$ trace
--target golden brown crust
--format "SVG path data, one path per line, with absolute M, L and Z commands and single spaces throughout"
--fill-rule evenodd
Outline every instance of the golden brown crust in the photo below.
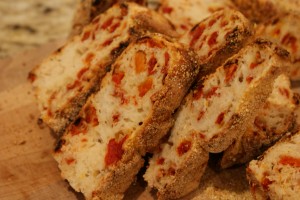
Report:
M 251 127 L 253 123 L 258 111 L 264 104 L 272 91 L 274 81 L 280 74 L 285 73 L 289 65 L 290 60 L 289 55 L 287 51 L 280 48 L 265 40 L 257 39 L 253 45 L 257 45 L 260 49 L 271 48 L 274 52 L 275 59 L 278 61 L 278 65 L 274 65 L 270 71 L 263 77 L 261 79 L 258 84 L 254 85 L 249 91 L 246 95 L 241 103 L 240 110 L 237 114 L 233 116 L 228 125 L 225 132 L 219 134 L 208 142 L 202 146 L 209 152 L 218 153 L 223 151 L 234 142 L 234 140 L 240 137 L 245 131 Z M 230 59 L 227 63 L 232 61 Z M 224 66 L 226 67 L 226 63 Z
M 92 200 L 114 200 L 123 199 L 124 193 L 134 180 L 136 175 L 144 163 L 144 161 L 138 152 L 133 152 L 134 147 L 127 145 L 126 148 L 125 153 L 122 158 L 117 164 L 113 166 L 108 168 L 105 173 L 105 176 L 101 178 L 101 182 L 107 184 L 100 184 L 96 191 L 93 194 Z
M 148 120 L 145 123 L 144 130 L 140 132 L 137 136 L 136 140 L 136 144 L 139 148 L 142 155 L 143 155 L 147 152 L 152 152 L 158 145 L 161 139 L 173 125 L 174 121 L 173 115 L 175 111 L 180 105 L 181 101 L 188 91 L 188 90 L 195 79 L 197 75 L 199 70 L 199 66 L 196 60 L 196 54 L 181 47 L 176 50 L 182 56 L 176 67 L 171 67 L 174 69 L 171 71 L 169 70 L 167 75 L 164 80 L 164 84 L 162 89 L 150 98 L 153 104 L 152 113 Z M 140 42 L 144 39 L 148 39 L 145 37 L 139 40 Z
M 280 138 L 272 136 L 275 138 L 270 137 L 270 138 L 267 135 L 268 140 L 265 145 L 263 142 L 264 141 L 267 134 L 268 135 L 272 133 L 262 133 L 263 135 L 262 136 L 258 135 L 256 139 L 251 135 L 251 131 L 249 133 L 244 135 L 240 138 L 239 138 L 225 151 L 221 160 L 220 164 L 222 168 L 227 168 L 237 164 L 242 164 L 246 163 L 250 161 L 254 158 L 259 155 L 268 147 L 273 145 Z M 296 116 L 292 115 L 286 120 L 289 120 L 290 124 L 289 128 L 287 129 L 288 131 L 293 129 L 296 124 L 295 117 Z

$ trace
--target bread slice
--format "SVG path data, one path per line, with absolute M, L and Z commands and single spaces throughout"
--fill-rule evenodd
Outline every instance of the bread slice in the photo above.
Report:
M 288 138 L 283 139 L 270 148 L 257 160 L 251 161 L 247 169 L 247 176 L 251 186 L 251 190 L 255 199 L 284 199 L 295 200 L 299 199 L 300 183 L 299 185 L 300 169 L 299 171 L 300 163 L 300 158 L 299 154 L 300 150 L 300 134 L 299 132 L 294 135 Z
M 179 41 L 184 44 L 193 49 L 197 54 L 199 58 L 199 63 L 206 63 L 202 65 L 200 74 L 203 76 L 207 75 L 215 71 L 216 67 L 222 65 L 226 59 L 238 52 L 242 47 L 253 40 L 253 27 L 251 23 L 239 12 L 231 9 L 223 9 L 223 10 L 215 12 L 197 24 L 190 30 L 180 37 Z
M 161 5 L 158 11 L 160 13 L 168 19 L 174 24 L 176 29 L 179 34 L 183 34 L 187 31 L 191 29 L 195 24 L 211 15 L 213 12 L 218 11 L 225 8 L 234 8 L 234 7 L 230 0 L 161 0 Z
M 177 113 L 175 124 L 170 133 L 170 137 L 154 155 L 150 161 L 150 165 L 144 176 L 150 187 L 157 188 L 159 199 L 175 199 L 183 196 L 198 186 L 201 177 L 205 169 L 208 159 L 208 152 L 220 152 L 226 149 L 238 135 L 244 132 L 254 120 L 256 113 L 262 106 L 271 92 L 274 81 L 281 73 L 283 73 L 288 53 L 274 46 L 268 42 L 259 40 L 244 48 L 236 55 L 232 57 L 222 66 L 218 68 L 215 73 L 210 75 L 204 80 L 203 85 L 201 78 L 199 87 L 191 91 L 187 96 L 184 102 Z
M 158 195 L 160 199 L 172 199 L 181 197 L 193 190 L 199 185 L 200 179 L 205 169 L 208 159 L 208 152 L 202 148 L 202 140 L 199 140 L 197 133 L 188 131 L 189 124 L 189 113 L 180 114 L 183 107 L 176 118 L 175 125 L 170 134 L 169 140 L 161 145 L 159 149 L 155 152 L 153 158 L 150 159 L 150 165 L 144 177 L 150 187 L 155 187 L 158 191 Z M 201 64 L 199 80 L 202 80 L 202 77 L 213 71 L 223 62 L 243 47 L 247 42 L 251 40 L 251 24 L 238 12 L 231 10 L 224 10 L 216 12 L 209 17 L 198 24 L 190 31 L 183 35 L 179 41 L 194 49 L 198 56 L 199 61 Z M 207 44 L 210 37 L 217 31 L 219 31 L 214 44 Z M 199 29 L 204 32 L 199 35 Z M 188 97 L 186 101 L 190 100 Z
M 239 140 L 235 141 L 224 153 L 221 162 L 221 167 L 226 168 L 232 166 L 236 164 L 242 164 L 248 162 L 262 153 L 265 149 L 273 144 L 287 133 L 291 131 L 295 124 L 295 113 L 296 103 L 294 99 L 294 93 L 291 89 L 289 78 L 285 75 L 281 75 L 275 80 L 272 92 L 267 101 L 256 117 L 253 126 L 239 137 Z
M 68 124 L 75 119 L 81 107 L 85 102 L 88 96 L 99 88 L 99 80 L 110 70 L 110 66 L 113 61 L 128 44 L 130 42 L 147 30 L 155 32 L 161 32 L 172 36 L 172 28 L 168 21 L 153 11 L 132 3 L 128 3 L 114 6 L 105 13 L 95 18 L 91 24 L 86 27 L 81 35 L 76 36 L 63 47 L 58 50 L 51 55 L 29 74 L 29 78 L 32 82 L 37 98 L 41 115 L 41 119 L 51 128 L 56 132 L 62 132 L 66 126 Z
M 143 163 L 142 157 L 147 151 L 151 151 L 159 142 L 173 124 L 173 113 L 180 103 L 197 74 L 199 65 L 195 61 L 195 54 L 186 50 L 182 45 L 169 41 L 160 35 L 150 35 L 141 38 L 129 45 L 126 49 L 116 60 L 112 66 L 112 70 L 102 79 L 100 91 L 89 98 L 88 102 L 83 108 L 79 117 L 66 131 L 55 150 L 54 157 L 57 161 L 62 175 L 76 191 L 82 192 L 87 199 L 121 199 L 125 191 L 130 185 Z
M 275 19 L 279 19 L 283 15 L 287 14 L 288 13 L 300 13 L 300 2 L 297 0 L 283 0 L 285 1 L 279 0 L 250 0 L 252 1 L 246 0 L 232 0 L 232 1 L 239 10 L 248 18 L 257 23 L 262 23 L 271 22 Z
M 144 5 L 145 3 L 141 0 L 103 0 L 99 1 L 91 0 L 81 0 L 78 4 L 75 13 L 73 21 L 72 30 L 70 34 L 70 37 L 81 33 L 84 27 L 92 21 L 98 15 L 103 13 L 117 3 L 131 2 L 135 2 L 141 4 L 139 5 Z
M 271 23 L 265 24 L 258 26 L 257 33 L 258 37 L 267 38 L 273 42 L 277 43 L 277 44 L 286 49 L 290 52 L 293 65 L 292 66 L 289 76 L 292 80 L 300 80 L 300 38 L 299 34 L 300 28 L 300 14 L 294 14 L 288 13 L 290 14 L 283 15 L 279 18 Z

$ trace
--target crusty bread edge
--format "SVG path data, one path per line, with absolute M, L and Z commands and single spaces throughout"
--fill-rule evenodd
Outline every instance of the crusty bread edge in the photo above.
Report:
M 183 46 L 178 44 L 175 51 L 183 57 L 179 61 L 176 67 L 173 67 L 172 70 L 169 70 L 167 76 L 165 77 L 163 86 L 161 90 L 154 94 L 151 98 L 152 104 L 153 102 L 152 112 L 149 117 L 146 121 L 143 126 L 143 130 L 137 133 L 135 142 L 142 156 L 147 152 L 151 152 L 157 147 L 160 142 L 161 138 L 166 135 L 169 129 L 173 126 L 174 122 L 174 114 L 176 109 L 180 106 L 181 102 L 187 93 L 190 87 L 194 81 L 199 71 L 199 65 L 196 58 L 198 56 L 192 51 L 186 50 Z M 148 36 L 141 38 L 138 42 L 146 38 Z M 168 39 L 168 38 L 164 36 L 160 36 Z
M 93 193 L 92 200 L 114 200 L 123 199 L 124 193 L 134 181 L 136 175 L 142 167 L 144 163 L 144 161 L 137 151 L 124 151 L 126 152 L 122 157 L 122 158 L 116 165 L 109 167 L 100 181 L 107 184 L 99 184 L 97 190 Z M 129 148 L 134 149 L 134 147 L 130 147 L 126 146 Z
M 237 138 L 242 136 L 245 131 L 253 124 L 254 119 L 257 114 L 258 110 L 263 106 L 272 91 L 274 81 L 279 75 L 283 73 L 287 73 L 288 69 L 286 66 L 290 67 L 290 60 L 289 53 L 285 50 L 272 44 L 271 42 L 261 39 L 257 39 L 254 43 L 260 47 L 258 48 L 269 48 L 273 49 L 274 54 L 276 61 L 277 59 L 276 65 L 277 66 L 273 65 L 271 70 L 262 78 L 259 83 L 253 86 L 249 91 L 244 98 L 240 107 L 240 114 L 235 114 L 229 122 L 227 127 L 223 133 L 217 134 L 218 136 L 213 138 L 202 146 L 211 153 L 218 153 L 223 151 L 229 147 Z
M 248 167 L 246 169 L 246 176 L 249 182 L 250 188 L 250 190 L 254 198 L 254 199 L 261 200 L 267 199 L 270 198 L 268 193 L 264 191 L 262 187 L 260 182 L 256 179 L 254 175 L 251 171 L 248 163 Z M 293 136 L 296 134 L 299 134 L 299 132 L 293 132 L 286 134 L 273 146 L 272 146 L 261 155 L 258 157 L 257 161 L 259 162 L 264 159 L 264 156 L 270 151 L 273 149 L 279 144 L 291 141 Z
M 189 152 L 189 153 L 185 158 L 183 165 L 176 169 L 175 175 L 171 177 L 171 183 L 161 187 L 155 187 L 158 191 L 157 195 L 159 200 L 170 199 L 177 199 L 182 197 L 194 190 L 199 186 L 200 180 L 206 168 L 208 161 L 209 157 L 209 153 L 202 148 L 199 138 L 193 138 L 194 140 L 192 147 Z
M 227 10 L 230 11 L 234 12 L 235 16 L 235 17 L 240 18 L 243 24 L 243 26 L 237 25 L 231 33 L 226 36 L 226 42 L 218 51 L 207 58 L 206 60 L 202 61 L 202 62 L 199 75 L 203 76 L 204 77 L 212 73 L 230 57 L 239 52 L 241 48 L 242 48 L 254 40 L 254 33 L 253 24 L 240 13 L 240 12 L 229 9 L 231 10 Z

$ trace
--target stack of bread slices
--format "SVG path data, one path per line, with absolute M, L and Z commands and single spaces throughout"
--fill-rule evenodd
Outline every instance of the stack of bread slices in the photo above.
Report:
M 122 199 L 125 193 L 142 167 L 147 166 L 144 178 L 150 188 L 156 189 L 158 199 L 179 199 L 198 187 L 208 162 L 210 153 L 223 153 L 219 164 L 223 169 L 238 164 L 244 164 L 255 158 L 281 138 L 295 130 L 296 124 L 295 110 L 298 102 L 297 96 L 291 89 L 289 78 L 293 63 L 287 51 L 267 39 L 256 38 L 253 24 L 236 9 L 232 1 L 186 1 L 182 8 L 179 0 L 172 4 L 165 0 L 156 11 L 132 2 L 117 3 L 91 20 L 78 34 L 74 36 L 62 47 L 46 59 L 29 74 L 29 78 L 32 82 L 41 114 L 41 118 L 60 138 L 54 150 L 54 155 L 63 176 L 77 192 L 82 192 L 86 199 Z M 253 184 L 260 185 L 259 181 L 255 173 L 264 161 L 250 165 L 248 172 Z M 179 12 L 193 8 L 193 13 L 185 14 L 178 20 Z M 151 155 L 149 163 L 145 163 L 145 155 Z M 294 191 L 289 190 L 287 194 L 292 196 Z M 198 8 L 204 12 L 197 12 Z

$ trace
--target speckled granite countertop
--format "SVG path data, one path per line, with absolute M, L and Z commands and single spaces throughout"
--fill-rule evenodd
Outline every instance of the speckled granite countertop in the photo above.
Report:
M 53 0 L 49 1 L 43 0 L 0 0 L 0 58 L 12 57 L 16 53 L 37 47 L 43 44 L 60 39 L 66 38 L 70 30 L 73 17 L 77 2 L 77 0 Z

